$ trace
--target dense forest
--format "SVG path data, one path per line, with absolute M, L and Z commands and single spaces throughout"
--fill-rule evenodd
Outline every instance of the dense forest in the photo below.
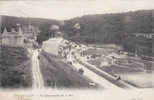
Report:
M 64 33 L 64 38 L 70 39 L 74 41 L 90 43 L 94 43 L 109 44 L 113 43 L 114 44 L 123 45 L 124 48 L 128 51 L 134 52 L 136 47 L 137 46 L 141 46 L 146 50 L 142 50 L 148 52 L 152 50 L 152 40 L 148 40 L 141 37 L 142 38 L 127 37 L 128 35 L 136 33 L 143 33 L 145 34 L 154 33 L 154 10 L 139 10 L 141 11 L 128 12 L 124 13 L 106 14 L 86 15 L 79 17 L 73 18 L 69 20 L 64 20 L 64 25 L 59 25 L 62 21 L 50 19 L 32 18 L 13 17 L 11 16 L 2 16 L 3 20 L 2 25 L 2 32 L 5 26 L 8 30 L 9 31 L 11 27 L 12 27 L 16 28 L 16 24 L 18 23 L 23 24 L 31 24 L 38 27 L 41 31 L 38 37 L 38 42 L 42 43 L 41 42 L 50 38 L 51 31 L 50 28 L 51 25 L 57 25 L 59 26 L 59 30 Z M 75 26 L 77 25 L 78 27 Z
M 66 21 L 65 26 L 65 31 L 68 35 L 68 37 L 72 37 L 74 39 L 80 39 L 80 41 L 96 42 L 107 43 L 116 43 L 118 44 L 122 42 L 125 34 L 134 33 L 152 33 L 153 21 L 152 10 L 143 10 L 145 11 L 140 11 L 124 13 L 110 14 L 91 15 L 88 15 L 77 18 L 74 18 L 68 21 Z M 74 23 L 79 23 L 81 28 L 79 29 L 81 30 L 75 30 L 72 26 L 76 24 Z M 74 35 L 75 34 L 77 35 Z
M 65 32 L 67 34 L 66 38 L 73 39 L 71 40 L 87 43 L 111 44 L 115 44 L 122 45 L 125 51 L 132 52 L 136 52 L 137 49 L 138 54 L 142 55 L 146 55 L 150 56 L 154 55 L 152 52 L 154 53 L 152 50 L 153 47 L 152 46 L 154 42 L 154 40 L 145 38 L 143 37 L 133 37 L 135 36 L 132 34 L 139 33 L 147 34 L 154 33 L 154 10 L 140 10 L 142 11 L 129 12 L 125 13 L 109 14 L 108 14 L 88 15 L 76 18 L 66 21 L 64 28 Z M 75 27 L 72 27 L 78 23 L 80 25 L 80 29 L 76 29 Z

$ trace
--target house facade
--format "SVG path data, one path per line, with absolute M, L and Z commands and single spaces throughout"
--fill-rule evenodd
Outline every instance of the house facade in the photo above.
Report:
M 41 32 L 38 30 L 40 29 L 31 25 L 29 25 L 25 26 L 27 25 L 20 26 L 22 25 L 18 26 L 17 31 L 13 28 L 12 28 L 10 32 L 9 32 L 5 26 L 4 30 L 5 31 L 3 31 L 1 36 L 2 44 L 3 45 L 11 46 L 16 47 L 21 46 L 28 47 L 32 47 L 34 42 L 35 42 L 36 39 L 39 32 Z
M 8 32 L 6 28 L 4 28 L 4 30 L 2 34 L 2 45 L 15 46 L 23 46 L 24 42 L 24 37 L 21 29 L 20 27 L 18 31 L 14 31 L 16 30 L 12 28 L 11 31 L 12 32 Z

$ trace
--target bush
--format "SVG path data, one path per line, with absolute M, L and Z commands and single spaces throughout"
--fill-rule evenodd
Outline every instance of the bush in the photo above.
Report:
M 82 76 L 84 72 L 84 71 L 81 67 L 78 71 Z

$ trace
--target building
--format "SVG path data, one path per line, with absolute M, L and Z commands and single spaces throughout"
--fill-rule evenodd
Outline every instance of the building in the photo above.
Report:
M 6 45 L 15 47 L 20 46 L 28 47 L 32 47 L 34 42 L 36 41 L 38 33 L 40 32 L 39 28 L 31 25 L 19 25 L 15 31 L 15 28 L 12 28 L 10 32 L 8 31 L 6 27 L 4 29 L 2 33 L 1 40 L 2 38 L 2 45 Z
M 136 37 L 142 36 L 142 37 L 150 39 L 154 36 L 154 33 L 134 33 Z
M 7 28 L 4 28 L 4 30 L 2 34 L 2 45 L 15 46 L 23 46 L 24 42 L 24 36 L 22 32 L 21 27 L 20 27 L 18 31 L 15 31 L 15 29 L 13 27 L 9 33 L 7 30 Z
M 55 37 L 59 38 L 63 38 L 63 33 L 59 31 L 58 31 L 56 32 L 55 33 Z
M 59 55 L 59 48 L 62 42 L 63 41 L 64 41 L 63 37 L 63 33 L 59 31 L 57 31 L 57 33 L 56 31 L 54 35 L 56 36 L 50 38 L 49 40 L 43 41 L 43 45 L 42 46 L 43 50 L 54 55 Z

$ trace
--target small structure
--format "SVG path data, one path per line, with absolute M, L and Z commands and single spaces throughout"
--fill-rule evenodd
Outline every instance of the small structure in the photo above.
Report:
M 132 33 L 137 37 L 141 36 L 149 39 L 151 39 L 154 35 L 154 33 Z
M 109 66 L 113 64 L 113 61 L 112 60 L 114 59 L 108 58 L 103 57 L 102 59 L 101 57 L 101 60 L 100 67 Z
M 59 31 L 58 31 L 56 32 L 55 33 L 55 37 L 62 38 L 63 37 L 63 33 Z
M 144 62 L 144 68 L 147 73 L 151 73 L 153 70 L 154 66 L 153 65 L 154 63 L 152 62 Z

